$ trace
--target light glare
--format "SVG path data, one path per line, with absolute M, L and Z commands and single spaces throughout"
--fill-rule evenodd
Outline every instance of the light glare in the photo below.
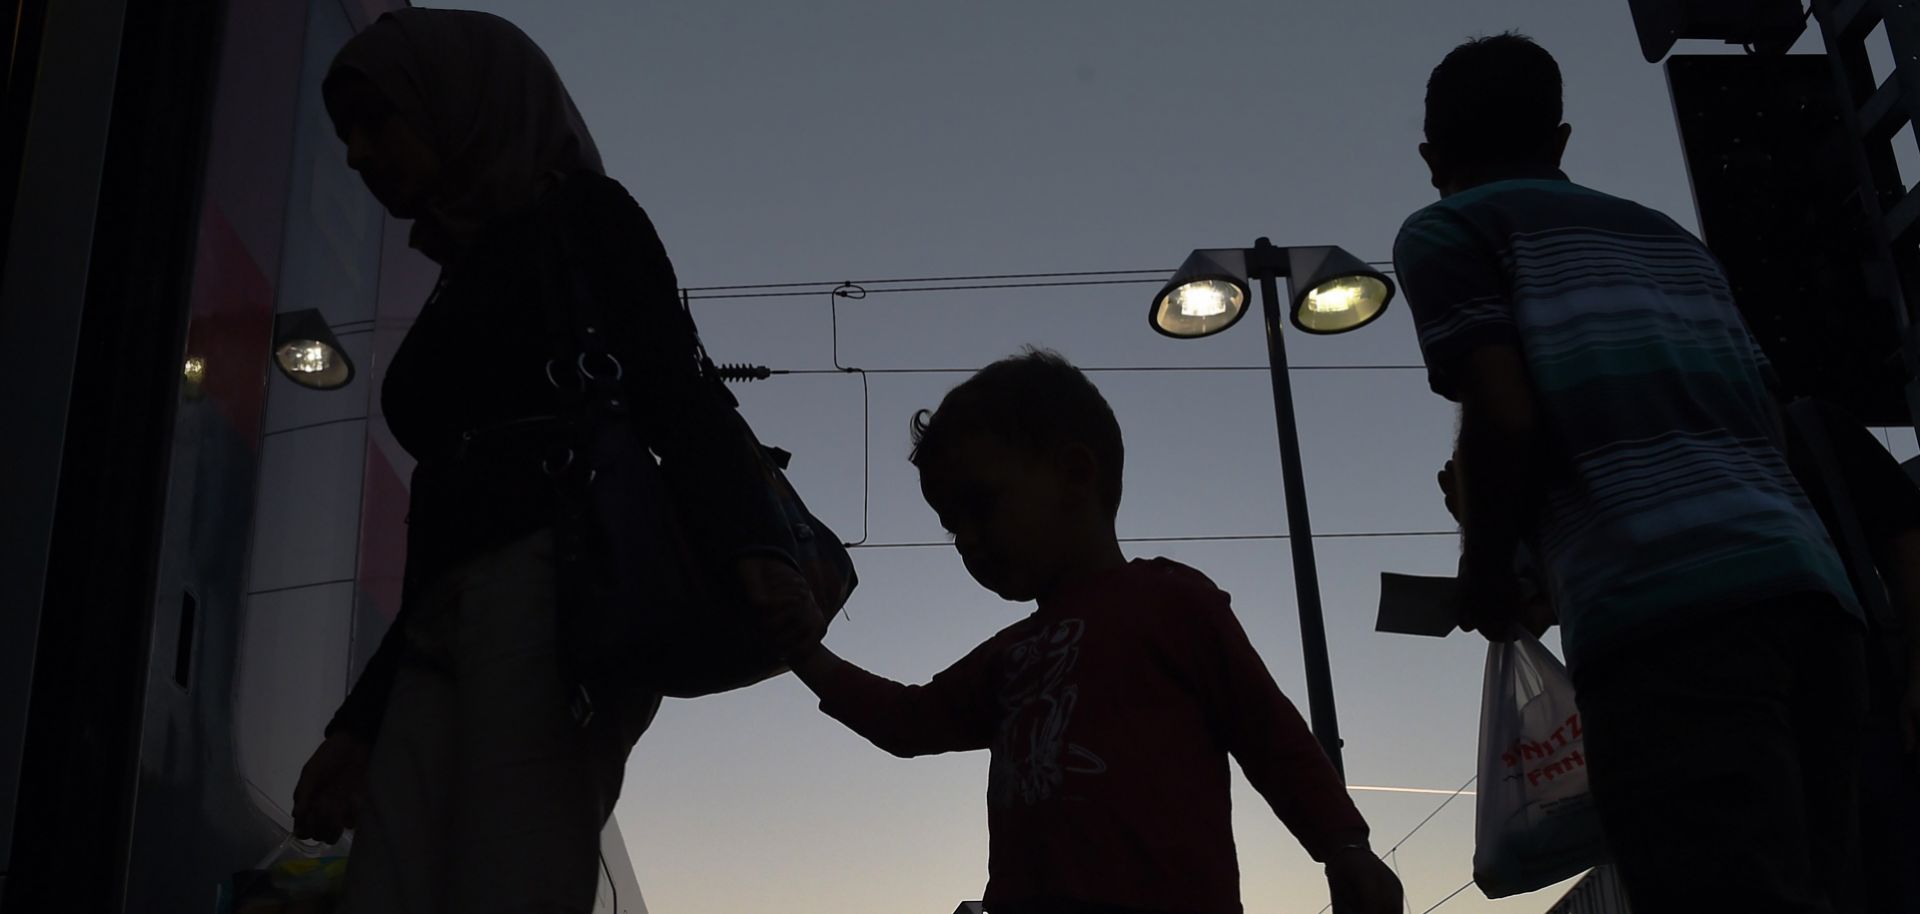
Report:
M 1242 287 L 1220 279 L 1198 279 L 1177 285 L 1158 298 L 1151 321 L 1162 333 L 1181 338 L 1193 338 L 1211 335 L 1233 324 L 1244 310 L 1246 292 Z
M 1300 299 L 1294 315 L 1295 324 L 1302 330 L 1317 333 L 1337 333 L 1349 331 L 1369 323 L 1381 313 L 1391 295 L 1390 287 L 1380 278 L 1364 275 L 1347 275 L 1328 280 L 1313 288 Z
M 1225 294 L 1212 283 L 1196 283 L 1184 286 L 1175 291 L 1176 307 L 1182 316 L 1193 318 L 1205 318 L 1223 314 L 1229 309 Z
M 281 350 L 281 362 L 288 371 L 307 374 L 317 374 L 329 371 L 333 366 L 332 349 L 320 342 L 309 340 L 288 342 Z
M 1309 293 L 1306 303 L 1307 309 L 1320 313 L 1341 313 L 1351 311 L 1360 301 L 1362 294 L 1357 285 L 1343 282 L 1320 287 Z

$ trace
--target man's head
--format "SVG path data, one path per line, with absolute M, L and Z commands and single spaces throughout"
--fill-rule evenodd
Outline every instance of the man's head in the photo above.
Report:
M 1559 68 L 1549 53 L 1525 36 L 1512 32 L 1470 40 L 1451 51 L 1433 71 L 1426 87 L 1425 141 L 1419 151 L 1430 167 L 1433 184 L 1445 196 L 1487 181 L 1558 168 L 1572 128 L 1562 122 L 1562 82 Z
M 1103 550 L 1114 550 L 1114 522 L 1120 502 L 1124 449 L 1120 428 L 1108 403 L 1084 374 L 1054 352 L 1030 350 L 990 365 L 948 393 L 936 411 L 915 416 L 911 462 L 920 469 L 923 494 L 951 535 L 972 577 L 1007 600 L 1022 601 L 1043 598 L 1076 563 Z

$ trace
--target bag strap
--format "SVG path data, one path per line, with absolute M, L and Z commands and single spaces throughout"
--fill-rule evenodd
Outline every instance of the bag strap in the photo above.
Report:
M 624 417 L 631 411 L 625 380 L 627 368 L 612 351 L 607 337 L 606 312 L 587 284 L 569 227 L 558 217 L 561 206 L 544 206 L 540 228 L 556 254 L 543 260 L 542 292 L 548 342 L 553 354 L 546 366 L 548 380 L 555 388 L 576 398 L 591 413 L 614 418 Z M 565 193 L 558 187 L 552 193 Z
M 738 402 L 727 388 L 716 364 L 711 357 L 699 332 L 697 323 L 693 318 L 690 300 L 690 294 L 687 289 L 683 288 L 678 291 L 679 305 L 694 346 L 694 350 L 700 373 L 713 384 L 726 394 L 723 399 L 730 405 L 737 407 Z
M 625 373 L 640 366 L 625 366 L 611 349 L 606 310 L 587 282 L 569 227 L 557 218 L 560 207 L 550 205 L 540 227 L 558 254 L 546 263 L 542 289 L 549 305 L 544 308 L 550 345 L 554 354 L 547 367 L 549 380 L 557 389 L 579 395 L 607 415 L 626 416 L 630 409 Z M 699 334 L 685 290 L 679 290 L 679 303 L 685 331 L 692 339 L 696 372 L 728 408 L 739 406 L 724 383 Z

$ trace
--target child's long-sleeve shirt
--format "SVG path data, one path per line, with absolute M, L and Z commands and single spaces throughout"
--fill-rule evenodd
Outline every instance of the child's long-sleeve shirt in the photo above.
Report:
M 1315 860 L 1367 837 L 1367 825 L 1294 706 L 1283 696 L 1230 609 L 1228 597 L 1197 571 L 1166 559 L 1138 560 L 1088 582 L 999 633 L 923 686 L 904 686 L 845 664 L 821 690 L 823 710 L 882 748 L 902 757 L 990 747 L 989 803 L 990 855 L 987 904 L 1055 900 L 1204 914 L 1241 912 L 1237 861 L 1231 828 L 1228 754 Z

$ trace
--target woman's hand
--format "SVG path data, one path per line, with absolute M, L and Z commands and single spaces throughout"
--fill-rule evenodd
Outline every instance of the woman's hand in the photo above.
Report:
M 792 657 L 819 644 L 825 633 L 826 622 L 814 599 L 811 587 L 802 574 L 784 559 L 764 555 L 747 555 L 736 560 L 736 570 L 749 610 L 755 614 L 752 624 L 755 638 L 782 658 Z
M 358 737 L 344 731 L 337 731 L 323 742 L 304 767 L 295 789 L 293 814 L 295 836 L 332 843 L 338 841 L 343 831 L 356 828 L 357 810 L 365 795 L 370 746 Z
M 1390 867 L 1364 845 L 1341 848 L 1326 863 L 1326 875 L 1328 880 L 1333 914 L 1400 914 L 1403 909 L 1403 890 L 1400 882 Z

